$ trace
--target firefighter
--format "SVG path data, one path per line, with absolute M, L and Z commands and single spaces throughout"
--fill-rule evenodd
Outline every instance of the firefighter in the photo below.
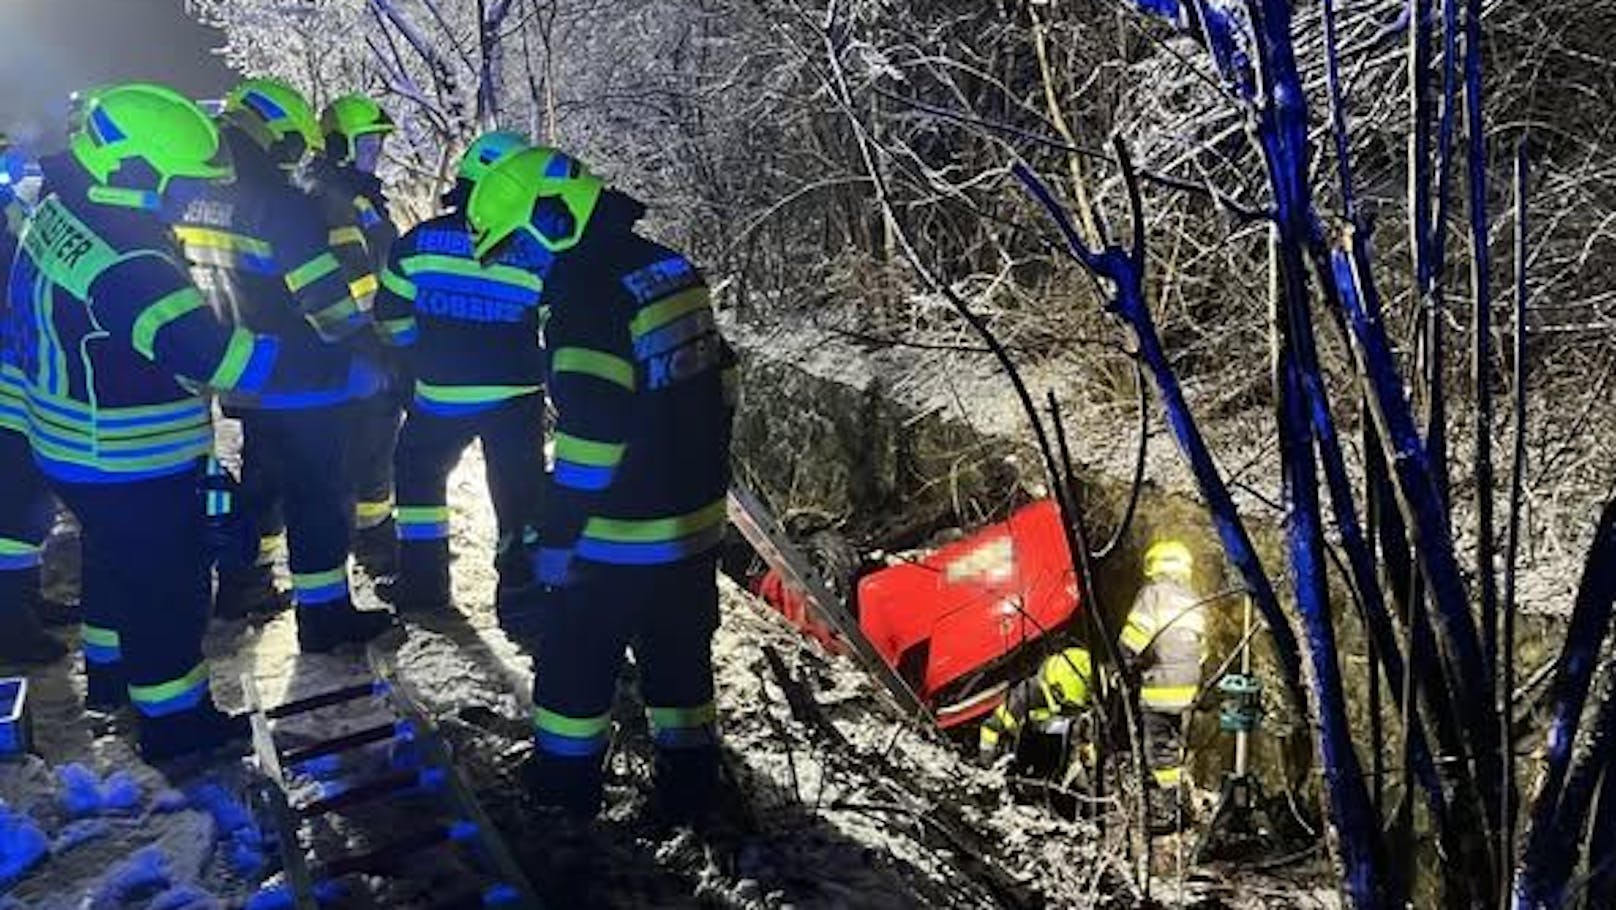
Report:
M 395 515 L 401 557 L 397 578 L 378 585 L 378 592 L 401 611 L 443 609 L 450 603 L 447 483 L 449 474 L 470 442 L 480 439 L 499 530 L 497 563 L 500 613 L 510 593 L 530 585 L 532 572 L 522 544 L 523 530 L 537 521 L 543 486 L 544 363 L 539 336 L 539 295 L 551 255 L 539 244 L 512 245 L 479 262 L 464 210 L 473 188 L 495 163 L 528 147 L 526 137 L 512 132 L 490 132 L 472 142 L 460 164 L 456 186 L 444 198 L 448 213 L 418 225 L 393 246 L 390 263 L 385 267 L 375 315 L 385 336 L 407 349 L 408 369 L 415 379 L 414 393 L 395 457 L 398 497 Z
M 66 655 L 66 646 L 43 630 L 38 611 L 42 544 L 49 530 L 53 509 L 46 487 L 34 464 L 26 435 L 27 413 L 23 398 L 23 377 L 20 371 L 0 362 L 0 479 L 0 569 L 0 660 L 7 663 L 48 664 Z M 0 257 L 0 278 L 8 274 L 27 215 L 27 206 L 17 193 L 29 170 L 27 156 L 0 133 Z M 6 284 L 0 280 L 0 320 L 4 320 Z
M 376 171 L 385 139 L 396 129 L 393 121 L 374 99 L 353 93 L 334 100 L 322 112 L 320 123 L 325 151 L 311 159 L 298 181 L 318 201 L 329 228 L 329 243 L 344 268 L 353 295 L 362 310 L 371 311 L 378 286 L 378 277 L 398 236 Z M 356 561 L 373 577 L 391 576 L 397 569 L 397 548 L 393 518 L 393 463 L 403 404 L 409 394 L 405 382 L 395 379 L 387 391 L 358 404 L 354 410 L 349 465 L 355 492 L 353 551 Z
M 1028 725 L 1042 730 L 1068 722 L 1075 716 L 1088 710 L 1092 703 L 1092 684 L 1094 669 L 1090 651 L 1081 647 L 1070 647 L 1046 658 L 1035 676 L 1029 677 L 1012 686 L 1003 701 L 979 727 L 979 756 L 984 764 L 990 764 L 1007 752 L 1013 752 L 1022 733 Z
M 1140 679 L 1139 700 L 1145 733 L 1146 756 L 1155 786 L 1149 793 L 1149 823 L 1153 833 L 1169 833 L 1183 825 L 1181 792 L 1184 781 L 1183 723 L 1198 695 L 1204 656 L 1205 610 L 1191 588 L 1195 561 L 1189 547 L 1176 540 L 1162 540 L 1148 547 L 1143 561 L 1145 584 L 1137 595 L 1120 636 L 1123 652 Z
M 216 312 L 230 323 L 281 338 L 282 356 L 336 369 L 355 361 L 359 347 L 374 345 L 372 319 L 358 305 L 328 239 L 328 229 L 314 200 L 289 182 L 291 172 L 324 141 L 316 119 L 304 96 L 283 82 L 253 78 L 229 93 L 221 118 L 223 138 L 236 163 L 235 183 L 211 187 L 184 210 L 176 230 L 198 286 Z M 243 433 L 242 494 L 264 539 L 258 565 L 239 572 L 220 572 L 219 613 L 241 615 L 267 600 L 274 609 L 273 550 L 277 502 L 284 518 L 300 644 L 305 652 L 322 652 L 371 639 L 392 626 L 386 612 L 356 610 L 350 597 L 348 569 L 353 500 L 344 473 L 345 445 L 355 404 L 380 393 L 379 382 L 315 395 L 224 394 L 220 398 L 228 413 L 241 418 Z
M 164 87 L 133 83 L 96 94 L 66 157 L 45 162 L 48 195 L 28 222 L 11 275 L 11 301 L 0 335 L 4 366 L 22 379 L 34 459 L 54 490 L 80 519 L 85 537 L 85 602 L 103 612 L 99 626 L 86 625 L 85 640 L 103 658 L 88 667 L 92 686 L 117 678 L 137 713 L 140 750 L 149 761 L 207 749 L 245 736 L 247 724 L 214 708 L 201 646 L 208 608 L 200 466 L 213 445 L 210 412 L 202 387 L 233 393 L 284 394 L 362 382 L 366 365 L 343 363 L 339 374 L 293 358 L 277 339 L 222 324 L 189 280 L 168 223 L 206 183 L 233 175 L 216 126 L 186 98 Z
M 686 258 L 635 233 L 645 206 L 605 184 L 568 156 L 551 149 L 531 149 L 503 160 L 474 188 L 468 210 L 478 257 L 488 262 L 537 247 L 556 256 L 544 286 L 548 388 L 556 413 L 554 460 L 533 568 L 547 600 L 539 611 L 535 664 L 535 755 L 526 775 L 538 801 L 580 816 L 593 816 L 602 805 L 602 766 L 617 675 L 627 646 L 633 646 L 657 751 L 656 804 L 667 821 L 693 821 L 703 814 L 716 786 L 718 757 L 710 641 L 718 623 L 717 547 L 725 530 L 735 358 L 717 330 L 704 278 Z

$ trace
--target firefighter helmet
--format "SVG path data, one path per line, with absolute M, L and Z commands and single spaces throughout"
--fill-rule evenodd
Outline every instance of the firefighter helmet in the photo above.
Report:
M 1178 540 L 1163 540 L 1152 544 L 1146 552 L 1144 560 L 1144 574 L 1147 579 L 1166 577 L 1183 580 L 1190 578 L 1194 568 L 1194 557 L 1188 546 Z
M 1047 658 L 1041 670 L 1042 682 L 1051 690 L 1062 706 L 1085 707 L 1089 703 L 1093 666 L 1091 654 L 1085 647 L 1071 647 Z
M 458 177 L 474 184 L 480 181 L 499 163 L 512 155 L 529 148 L 531 144 L 525 135 L 516 131 L 498 130 L 484 133 L 471 143 L 461 160 L 458 170 Z
M 476 238 L 476 255 L 481 258 L 518 231 L 525 231 L 551 252 L 563 252 L 576 246 L 584 234 L 604 189 L 604 182 L 571 157 L 553 148 L 535 147 L 507 157 L 486 174 L 473 191 L 467 214 Z M 559 207 L 540 206 L 545 200 L 553 200 Z
M 175 179 L 214 181 L 229 179 L 234 172 L 215 125 L 193 102 L 171 89 L 156 84 L 134 83 L 99 91 L 86 105 L 82 126 L 72 138 L 71 153 L 99 187 L 161 195 Z
M 223 117 L 231 125 L 240 129 L 283 168 L 296 167 L 309 153 L 324 151 L 324 138 L 314 111 L 305 96 L 287 83 L 275 79 L 258 78 L 245 81 L 232 90 L 226 98 Z
M 353 164 L 355 157 L 356 139 L 366 135 L 387 135 L 397 130 L 394 121 L 376 101 L 362 94 L 350 94 L 332 101 L 321 114 L 320 123 L 327 156 L 340 165 Z

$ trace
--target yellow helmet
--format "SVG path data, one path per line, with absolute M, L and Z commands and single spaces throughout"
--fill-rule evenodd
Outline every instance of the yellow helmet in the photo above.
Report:
M 308 153 L 324 151 L 325 141 L 317 116 L 305 96 L 287 83 L 275 79 L 257 78 L 245 81 L 232 90 L 226 98 L 223 116 L 225 121 L 241 130 L 283 167 L 296 166 Z
M 215 181 L 229 179 L 234 173 L 214 123 L 189 99 L 162 85 L 134 83 L 98 91 L 85 106 L 82 124 L 72 138 L 71 153 L 98 186 L 128 193 L 164 194 L 173 180 Z
M 502 159 L 477 183 L 470 198 L 467 214 L 476 239 L 476 256 L 483 258 L 504 240 L 519 231 L 526 232 L 551 252 L 563 252 L 576 246 L 584 234 L 605 186 L 603 181 L 570 156 L 553 148 L 537 147 L 518 152 Z M 564 224 L 542 226 L 534 223 L 535 209 L 539 200 L 554 200 L 565 213 Z
M 1086 706 L 1090 697 L 1091 681 L 1093 677 L 1093 663 L 1089 650 L 1081 647 L 1071 647 L 1046 659 L 1041 670 L 1042 683 L 1052 690 L 1058 700 L 1064 705 L 1075 707 Z
M 1145 554 L 1144 563 L 1144 574 L 1147 579 L 1164 577 L 1186 580 L 1192 575 L 1194 568 L 1194 558 L 1190 548 L 1178 540 L 1164 540 L 1151 545 Z

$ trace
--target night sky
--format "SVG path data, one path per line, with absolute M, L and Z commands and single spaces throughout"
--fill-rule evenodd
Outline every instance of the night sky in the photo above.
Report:
M 233 82 L 230 72 L 210 50 L 222 44 L 221 36 L 197 25 L 184 14 L 183 0 L 0 0 L 0 128 L 50 145 L 59 130 L 55 124 L 70 92 L 88 86 L 138 79 L 165 82 L 195 97 L 217 97 Z

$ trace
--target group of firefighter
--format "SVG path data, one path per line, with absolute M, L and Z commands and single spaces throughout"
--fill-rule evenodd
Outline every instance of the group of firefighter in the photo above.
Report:
M 87 91 L 71 116 L 68 150 L 36 160 L 0 144 L 0 278 L 0 419 L 0 659 L 40 663 L 61 659 L 63 647 L 39 625 L 41 547 L 56 508 L 68 509 L 82 528 L 81 633 L 89 708 L 134 711 L 140 752 L 152 762 L 241 744 L 248 724 L 214 706 L 202 644 L 210 615 L 241 618 L 295 608 L 299 647 L 317 653 L 361 645 L 397 625 L 393 611 L 359 609 L 349 593 L 352 558 L 401 617 L 451 609 L 448 476 L 470 443 L 480 441 L 499 527 L 497 612 L 514 638 L 535 652 L 535 750 L 527 781 L 542 802 L 585 817 L 599 811 L 613 697 L 625 650 L 632 646 L 657 748 L 657 801 L 672 816 L 701 812 L 718 781 L 711 642 L 718 620 L 717 547 L 725 526 L 736 359 L 718 332 L 704 279 L 687 259 L 635 232 L 646 208 L 566 154 L 513 132 L 489 132 L 469 144 L 440 214 L 400 234 L 376 171 L 395 123 L 371 97 L 338 97 L 320 113 L 295 88 L 274 79 L 249 79 L 230 92 L 216 116 L 163 85 L 136 83 Z M 240 422 L 239 473 L 225 469 L 214 444 L 218 416 Z M 283 555 L 291 576 L 289 599 L 276 572 Z
M 1151 782 L 1147 794 L 1147 823 L 1152 833 L 1163 834 L 1183 828 L 1191 810 L 1185 799 L 1184 727 L 1200 693 L 1206 629 L 1205 603 L 1194 594 L 1194 561 L 1191 549 L 1179 540 L 1164 539 L 1149 545 L 1143 560 L 1144 581 L 1125 620 L 1117 644 L 1131 674 L 1138 678 L 1137 697 Z M 1052 769 L 1036 750 L 1025 763 L 1043 773 L 1081 766 L 1100 733 L 1093 713 L 1108 710 L 1096 697 L 1096 674 L 1101 671 L 1089 650 L 1081 646 L 1064 649 L 1046 657 L 1035 674 L 1011 686 L 1005 698 L 978 730 L 981 759 L 992 763 L 1029 741 L 1027 734 L 1044 734 L 1063 744 L 1054 750 L 1060 766 Z

